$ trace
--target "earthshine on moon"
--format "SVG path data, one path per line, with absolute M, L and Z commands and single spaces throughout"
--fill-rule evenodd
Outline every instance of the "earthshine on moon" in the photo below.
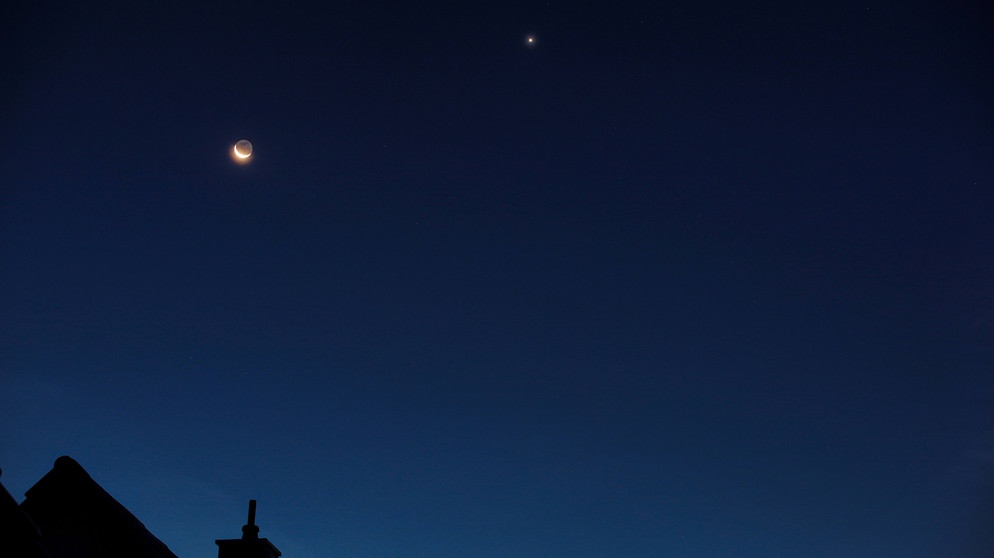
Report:
M 246 163 L 252 154 L 253 148 L 251 142 L 245 139 L 241 139 L 232 147 L 232 152 L 234 160 L 241 163 Z

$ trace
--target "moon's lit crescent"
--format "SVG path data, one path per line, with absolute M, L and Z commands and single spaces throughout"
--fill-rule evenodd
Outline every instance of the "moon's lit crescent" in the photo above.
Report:
M 251 157 L 253 149 L 251 142 L 243 139 L 238 141 L 232 148 L 232 152 L 236 160 L 245 160 Z

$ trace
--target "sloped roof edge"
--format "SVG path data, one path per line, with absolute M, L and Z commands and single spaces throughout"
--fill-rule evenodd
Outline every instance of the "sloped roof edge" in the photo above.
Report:
M 62 456 L 55 460 L 53 468 L 25 493 L 26 497 L 20 506 L 41 530 L 43 542 L 53 533 L 69 534 L 78 538 L 85 538 L 91 545 L 102 548 L 114 547 L 127 548 L 141 551 L 141 555 L 153 558 L 178 558 L 128 510 L 99 485 L 75 460 L 68 456 Z M 58 507 L 58 513 L 51 511 L 52 506 Z

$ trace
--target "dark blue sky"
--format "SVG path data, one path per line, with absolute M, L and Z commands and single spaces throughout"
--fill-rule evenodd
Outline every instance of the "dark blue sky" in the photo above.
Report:
M 581 3 L 248 2 L 5 7 L 0 155 L 0 351 L 3 482 L 17 498 L 63 454 L 71 455 L 182 558 L 214 556 L 214 538 L 238 537 L 249 497 L 258 499 L 261 530 L 290 558 L 469 557 L 981 557 L 994 551 L 994 391 L 994 109 L 992 19 L 978 4 L 937 2 Z M 234 165 L 228 151 L 242 137 L 256 146 L 251 164 Z

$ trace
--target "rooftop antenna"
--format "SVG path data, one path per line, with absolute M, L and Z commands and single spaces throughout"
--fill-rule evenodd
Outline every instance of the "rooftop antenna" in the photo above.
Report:
M 242 539 L 258 539 L 259 527 L 255 525 L 256 507 L 257 501 L 253 499 L 249 501 L 248 519 L 246 525 L 242 527 Z
M 220 539 L 215 541 L 218 547 L 218 558 L 280 558 L 281 553 L 267 538 L 258 538 L 259 528 L 255 523 L 256 519 L 256 500 L 250 500 L 247 522 L 242 528 L 242 535 L 240 539 Z

